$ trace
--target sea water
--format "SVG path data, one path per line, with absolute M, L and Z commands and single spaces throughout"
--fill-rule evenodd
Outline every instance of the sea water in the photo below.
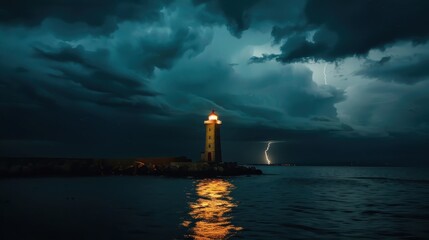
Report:
M 304 167 L 262 166 L 263 176 L 248 176 L 212 179 L 199 179 L 141 176 L 7 179 L 0 180 L 0 239 L 316 239 L 420 239 L 429 239 L 429 168 Z

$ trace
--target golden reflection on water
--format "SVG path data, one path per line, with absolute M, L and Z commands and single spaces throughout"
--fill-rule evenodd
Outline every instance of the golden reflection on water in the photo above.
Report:
M 230 237 L 235 233 L 243 229 L 240 227 L 234 226 L 231 222 L 232 217 L 228 215 L 236 205 L 237 206 L 233 199 L 229 194 L 234 187 L 232 183 L 222 179 L 206 179 L 202 180 L 198 180 L 196 187 L 197 199 L 189 204 L 190 208 L 189 216 L 191 217 L 191 221 L 185 221 L 181 224 L 190 230 L 191 234 L 186 236 L 197 240 L 220 239 L 225 239 Z

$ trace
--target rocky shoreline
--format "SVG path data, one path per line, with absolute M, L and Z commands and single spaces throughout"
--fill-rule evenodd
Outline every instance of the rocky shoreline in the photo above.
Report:
M 228 176 L 251 175 L 261 175 L 262 171 L 253 167 L 241 166 L 235 163 L 223 163 L 211 164 L 200 162 L 193 162 L 185 157 L 176 157 L 172 158 L 146 159 L 104 159 L 60 158 L 6 158 L 0 159 L 0 177 L 4 178 L 17 177 L 63 177 L 86 176 L 92 176 L 141 175 L 151 175 L 180 177 L 205 177 Z

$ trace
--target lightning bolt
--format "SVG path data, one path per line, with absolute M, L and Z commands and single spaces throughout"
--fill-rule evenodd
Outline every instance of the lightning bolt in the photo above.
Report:
M 326 71 L 327 63 L 325 63 L 323 72 L 324 76 L 324 80 L 326 86 L 327 84 L 327 78 Z
M 269 140 L 267 147 L 265 151 L 265 157 L 268 165 L 272 164 L 271 163 L 270 158 L 269 160 L 268 152 L 270 148 L 270 146 L 272 142 L 270 141 Z

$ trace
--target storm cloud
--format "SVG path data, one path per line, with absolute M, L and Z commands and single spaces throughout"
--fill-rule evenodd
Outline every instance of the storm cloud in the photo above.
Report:
M 272 34 L 276 43 L 282 42 L 281 54 L 273 55 L 268 55 L 259 59 L 259 61 L 274 59 L 284 63 L 315 60 L 334 61 L 347 57 L 358 56 L 365 56 L 371 49 L 380 49 L 400 41 L 411 41 L 415 44 L 425 43 L 429 34 L 425 25 L 429 20 L 425 10 L 429 8 L 429 2 L 420 0 L 406 1 L 397 0 L 393 1 L 374 1 L 370 0 L 356 1 L 341 1 L 333 0 L 325 1 L 309 0 L 303 13 L 304 20 L 294 25 L 277 25 L 273 27 Z
M 366 77 L 373 78 L 385 81 L 393 81 L 401 83 L 409 84 L 413 84 L 417 82 L 426 80 L 429 76 L 429 70 L 427 66 L 429 65 L 429 55 L 423 55 L 421 54 L 408 57 L 396 59 L 392 59 L 389 57 L 385 57 L 378 61 L 374 62 L 369 61 L 366 67 L 358 72 L 356 73 Z
M 409 156 L 412 164 L 424 164 L 422 153 L 429 135 L 429 112 L 426 107 L 429 76 L 427 68 L 429 54 L 426 1 L 294 1 L 269 1 L 177 0 L 155 1 L 150 0 L 104 1 L 30 1 L 18 0 L 0 6 L 0 117 L 0 156 L 93 156 L 116 157 L 185 155 L 197 160 L 204 141 L 203 121 L 214 108 L 223 120 L 222 136 L 225 159 L 258 163 L 266 141 L 275 140 L 285 142 L 273 148 L 273 160 L 302 164 L 346 164 L 352 161 L 375 165 L 391 161 L 393 166 Z
M 126 20 L 158 20 L 160 16 L 160 10 L 172 1 L 138 0 L 121 1 L 117 0 L 100 1 L 98 0 L 83 1 L 61 0 L 62 1 L 48 0 L 37 1 L 19 0 L 2 4 L 1 10 L 0 21 L 6 24 L 12 24 L 33 26 L 38 25 L 44 20 L 48 18 L 53 18 L 60 19 L 66 22 L 71 23 L 80 22 L 85 23 L 91 26 L 98 26 L 103 25 L 109 21 L 120 22 Z

